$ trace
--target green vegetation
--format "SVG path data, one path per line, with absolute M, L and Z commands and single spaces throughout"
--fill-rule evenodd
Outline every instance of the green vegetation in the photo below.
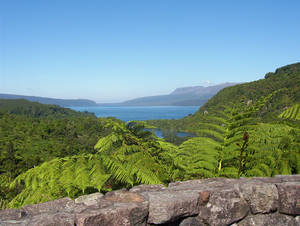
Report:
M 176 158 L 182 159 L 182 167 L 186 173 L 184 179 L 218 176 L 230 177 L 249 176 L 272 176 L 276 174 L 285 174 L 300 173 L 299 165 L 300 161 L 299 141 L 300 127 L 299 115 L 300 91 L 300 63 L 279 68 L 273 73 L 267 73 L 264 79 L 231 87 L 225 88 L 212 98 L 194 114 L 179 120 L 153 120 L 146 123 L 163 130 L 176 130 L 196 133 L 199 138 L 193 138 L 183 143 L 179 147 L 180 152 Z M 249 135 L 248 146 L 243 148 L 243 134 L 247 131 Z
M 295 104 L 295 105 L 282 112 L 279 116 L 281 118 L 293 120 L 300 120 L 300 106 L 299 104 Z
M 73 198 L 97 191 L 104 192 L 125 187 L 129 188 L 138 184 L 166 184 L 171 181 L 195 179 L 211 177 L 232 177 L 273 176 L 277 174 L 300 174 L 300 122 L 299 117 L 300 107 L 300 63 L 278 69 L 273 73 L 267 73 L 265 79 L 224 89 L 209 101 L 194 114 L 179 120 L 159 120 L 144 122 L 131 122 L 127 123 L 111 118 L 97 118 L 92 114 L 76 112 L 53 105 L 43 105 L 22 100 L 4 101 L 0 100 L 0 208 L 19 207 L 26 204 L 42 202 L 68 196 Z M 195 133 L 197 137 L 181 140 L 174 138 L 174 134 L 170 133 L 167 139 L 175 144 L 158 138 L 144 128 L 155 127 L 168 131 L 183 131 Z
M 1 208 L 8 207 L 18 207 L 25 204 L 42 202 L 68 196 L 75 198 L 80 195 L 98 191 L 104 192 L 123 187 L 131 187 L 136 184 L 145 183 L 151 184 L 160 183 L 167 183 L 171 181 L 176 167 L 171 156 L 172 151 L 167 144 L 143 129 L 145 124 L 136 122 L 127 123 L 111 118 L 101 119 L 89 114 L 80 113 L 50 105 L 43 105 L 22 100 L 2 101 L 7 104 L 1 109 L 0 118 L 0 199 Z M 36 114 L 38 108 L 39 114 Z
M 31 102 L 24 99 L 15 99 L 11 100 L 7 99 L 0 99 L 0 113 L 5 113 L 17 115 L 39 118 L 66 118 L 82 116 L 86 115 L 87 116 L 95 116 L 91 113 L 86 112 L 84 113 L 76 112 L 67 108 L 63 108 L 56 105 L 49 105 L 41 104 L 37 102 Z
M 52 105 L 44 105 L 23 100 L 0 100 L 0 194 L 0 204 L 5 203 L 13 197 L 15 193 L 10 191 L 8 185 L 17 176 L 36 166 L 41 165 L 42 163 L 50 161 L 55 158 L 64 158 L 62 157 L 84 154 L 92 154 L 96 152 L 93 147 L 100 138 L 110 133 L 112 129 L 105 127 L 107 119 L 97 119 L 93 114 L 78 113 L 71 110 Z

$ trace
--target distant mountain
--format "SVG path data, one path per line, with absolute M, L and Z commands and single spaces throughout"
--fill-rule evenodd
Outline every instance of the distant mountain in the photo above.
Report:
M 175 129 L 188 132 L 206 134 L 205 136 L 213 137 L 212 131 L 220 132 L 225 123 L 226 119 L 224 111 L 230 109 L 238 109 L 248 105 L 250 106 L 254 103 L 258 103 L 262 97 L 266 99 L 270 94 L 272 98 L 266 103 L 264 107 L 259 110 L 257 114 L 257 118 L 258 122 L 277 123 L 283 120 L 277 116 L 282 114 L 284 111 L 288 110 L 291 118 L 297 118 L 298 105 L 300 104 L 300 63 L 295 63 L 276 69 L 275 72 L 269 72 L 265 74 L 264 79 L 236 85 L 223 89 L 203 105 L 198 111 L 191 115 L 178 120 L 153 120 L 152 125 L 160 128 Z M 293 127 L 297 122 L 300 127 L 300 121 L 292 122 Z M 215 128 L 211 128 L 209 124 L 216 124 Z M 186 90 L 178 90 L 182 92 Z
M 75 117 L 84 117 L 88 116 L 90 117 L 94 117 L 96 116 L 92 113 L 84 112 L 79 112 L 72 110 L 68 108 L 64 108 L 56 105 L 42 104 L 37 102 L 33 102 L 23 99 L 0 99 L 0 115 L 3 114 L 23 115 L 24 116 L 38 118 L 53 118 L 57 119 Z
M 48 98 L 44 97 L 28 96 L 20 95 L 4 94 L 0 94 L 0 99 L 23 99 L 34 102 L 38 102 L 44 104 L 53 104 L 58 105 L 63 107 L 78 106 L 94 106 L 98 105 L 94 101 L 85 99 L 64 99 Z
M 0 94 L 0 99 L 23 99 L 34 102 L 38 102 L 44 104 L 54 104 L 63 107 L 84 106 L 82 107 L 93 106 L 201 106 L 205 103 L 219 91 L 226 87 L 236 85 L 236 83 L 224 83 L 218 85 L 206 87 L 202 86 L 186 87 L 176 89 L 171 93 L 167 95 L 163 95 L 143 97 L 130 100 L 121 103 L 103 104 L 98 104 L 94 101 L 86 99 L 60 99 L 43 97 L 31 96 L 20 95 L 6 94 Z
M 208 87 L 200 86 L 188 87 L 178 88 L 171 93 L 167 95 L 151 96 L 138 98 L 120 103 L 117 105 L 132 106 L 200 106 L 205 103 L 219 91 L 226 87 L 236 85 L 236 83 L 226 83 Z

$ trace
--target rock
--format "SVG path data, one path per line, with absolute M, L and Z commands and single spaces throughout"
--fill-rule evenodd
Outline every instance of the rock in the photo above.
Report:
M 44 213 L 48 213 L 65 212 L 73 212 L 73 211 L 75 207 L 76 206 L 74 201 L 70 198 L 64 198 L 60 199 L 43 203 L 31 205 L 27 205 L 23 207 L 22 208 L 21 210 L 25 212 L 28 215 L 36 215 Z
M 203 220 L 198 217 L 189 217 L 185 219 L 178 225 L 181 226 L 205 226 L 208 225 L 204 223 Z
M 274 214 L 265 214 L 251 215 L 247 217 L 238 223 L 236 224 L 239 226 L 263 226 L 267 225 L 274 226 L 295 226 L 296 224 L 295 219 L 294 221 L 293 217 L 276 213 Z
M 182 186 L 182 185 L 184 186 L 189 185 L 187 186 L 200 184 L 204 181 L 202 180 L 188 180 L 186 181 L 180 181 L 172 182 L 168 184 L 168 188 L 176 187 L 178 186 Z
M 278 192 L 276 186 L 272 184 L 265 183 L 254 181 L 247 181 L 247 182 L 239 184 L 239 189 L 241 197 L 242 197 L 249 203 L 251 211 L 253 214 L 262 213 L 268 213 L 276 211 L 278 207 Z
M 126 191 L 124 192 L 115 192 L 107 193 L 104 198 L 106 200 L 113 202 L 126 202 L 126 203 L 130 202 L 134 202 L 141 203 L 146 201 L 144 197 L 136 193 Z
M 180 182 L 176 182 L 170 183 L 167 189 L 165 190 L 170 190 L 177 191 L 184 190 L 211 191 L 215 191 L 219 189 L 220 190 L 234 188 L 234 184 L 236 183 L 236 180 L 232 179 L 222 178 L 210 178 L 212 179 L 194 180 Z
M 200 196 L 200 203 L 201 205 L 205 204 L 209 201 L 210 193 L 211 192 L 205 191 L 201 191 L 199 192 Z
M 281 182 L 300 182 L 300 174 L 296 174 L 298 175 L 275 175 L 275 177 L 276 179 L 280 179 Z
M 278 191 L 279 195 L 279 212 L 282 213 L 293 215 L 300 215 L 300 182 L 283 182 L 285 183 L 276 184 L 277 186 Z
M 95 205 L 99 205 L 100 201 L 103 196 L 103 194 L 99 193 L 92 193 L 94 194 L 84 195 L 79 197 L 74 200 L 76 204 L 77 203 L 82 203 L 88 206 Z
M 131 192 L 141 193 L 142 192 L 146 192 L 161 191 L 165 189 L 166 188 L 162 185 L 161 184 L 157 185 L 139 185 L 134 187 L 129 190 Z
M 296 226 L 300 226 L 300 216 L 296 216 L 298 217 L 295 217 L 295 224 Z
M 279 177 L 252 177 L 251 181 L 260 181 L 266 183 L 274 183 L 272 184 L 277 183 L 281 183 L 282 181 L 283 180 Z
M 187 191 L 179 191 L 157 192 L 151 192 L 147 194 L 149 199 L 149 210 L 148 223 L 153 224 L 160 224 L 174 221 L 180 218 L 196 215 L 198 214 L 201 200 L 199 192 L 185 190 Z
M 125 189 L 121 189 L 116 191 L 110 192 L 100 199 L 100 205 L 104 202 L 111 203 L 111 205 L 103 206 L 98 209 L 86 209 L 86 211 L 76 214 L 76 226 L 84 226 L 101 225 L 105 226 L 134 225 L 138 226 L 146 225 L 146 221 L 148 214 L 148 201 L 142 196 L 136 193 L 129 192 Z
M 148 206 L 144 203 L 145 204 L 137 203 L 117 203 L 109 207 L 96 210 L 88 210 L 82 213 L 76 215 L 76 220 L 75 222 L 77 226 L 92 226 L 96 225 L 107 226 L 146 226 L 146 222 L 148 213 Z
M 167 189 L 161 185 L 143 185 L 137 186 L 128 191 L 124 189 L 106 193 L 104 196 L 99 193 L 81 196 L 74 201 L 70 197 L 34 205 L 27 205 L 20 209 L 9 209 L 0 211 L 0 226 L 58 226 L 62 225 L 67 226 L 71 225 L 84 226 L 98 225 L 111 226 L 128 225 L 143 226 L 149 225 L 174 226 L 234 225 L 269 225 L 273 226 L 280 225 L 300 225 L 300 187 L 299 174 L 289 176 L 279 176 L 272 178 L 242 178 L 238 179 L 215 178 L 171 183 Z
M 25 211 L 17 209 L 8 209 L 0 211 L 0 221 L 9 220 L 18 220 L 25 216 L 26 215 Z
M 4 221 L 0 221 L 0 226 L 30 226 L 29 221 L 29 219 L 26 219 L 22 220 L 17 220 L 19 221 L 12 220 Z
M 75 222 L 74 218 L 74 214 L 66 213 L 58 213 L 54 214 L 42 214 L 34 216 L 28 223 L 28 226 L 30 225 L 31 226 L 74 226 Z
M 249 211 L 249 207 L 246 201 L 241 197 L 240 198 L 239 192 L 235 189 L 228 189 L 222 190 L 212 191 L 210 196 L 209 201 L 206 205 L 201 207 L 199 213 L 199 217 L 205 221 L 203 222 L 208 222 L 209 225 L 228 225 L 238 221 L 242 219 L 247 215 Z

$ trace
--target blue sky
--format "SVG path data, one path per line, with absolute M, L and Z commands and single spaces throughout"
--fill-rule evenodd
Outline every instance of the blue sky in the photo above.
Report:
M 72 1 L 62 0 L 0 0 L 0 93 L 5 93 L 63 98 L 86 98 L 102 102 L 115 102 L 143 96 L 166 94 L 178 87 L 202 85 L 215 84 L 226 82 L 246 82 L 263 78 L 264 74 L 284 65 L 300 61 L 300 1 L 283 1 L 275 0 L 245 1 L 221 0 L 217 1 L 141 0 Z

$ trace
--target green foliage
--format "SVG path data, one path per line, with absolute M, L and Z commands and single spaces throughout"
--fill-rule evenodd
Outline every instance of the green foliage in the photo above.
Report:
M 55 118 L 65 118 L 83 116 L 91 116 L 95 117 L 94 114 L 85 112 L 86 113 L 77 112 L 67 108 L 63 108 L 56 105 L 51 105 L 41 104 L 37 102 L 31 102 L 24 99 L 0 99 L 0 111 L 1 113 L 5 113 L 17 115 L 21 115 L 30 117 L 41 118 L 50 118 L 48 117 Z
M 273 73 L 268 73 L 264 79 L 252 82 L 225 88 L 212 98 L 194 114 L 179 120 L 156 120 L 148 121 L 148 123 L 161 129 L 177 129 L 181 131 L 193 132 L 203 139 L 214 140 L 219 144 L 219 154 L 213 158 L 218 161 L 216 169 L 208 176 L 240 177 L 238 176 L 272 176 L 276 174 L 284 174 L 299 173 L 299 134 L 300 123 L 297 123 L 299 111 L 300 93 L 300 63 L 279 68 Z M 249 133 L 249 144 L 241 156 L 241 142 L 245 131 Z M 205 142 L 189 147 L 187 146 L 183 151 L 193 153 L 194 149 L 198 149 L 205 148 Z M 192 157 L 184 159 L 186 165 L 194 165 Z M 288 119 L 290 121 L 277 119 L 279 114 L 281 118 Z M 189 175 L 183 179 L 197 178 Z M 293 106 L 285 111 L 286 106 Z M 191 156 L 196 156 L 196 154 L 191 154 Z M 204 177 L 201 174 L 199 178 Z M 238 142 L 240 146 L 236 146 Z
M 300 104 L 295 104 L 295 105 L 282 112 L 279 116 L 281 118 L 293 120 L 300 120 Z
M 98 119 L 94 117 L 73 117 L 66 119 L 59 119 L 49 118 L 45 119 L 39 118 L 34 118 L 20 115 L 4 114 L 0 116 L 0 173 L 10 173 L 12 177 L 13 177 L 33 167 L 57 157 L 62 157 L 87 153 L 94 153 L 93 147 L 99 138 L 110 133 L 110 128 L 104 126 L 107 120 L 108 119 Z
M 144 131 L 143 126 L 136 123 L 124 123 L 111 120 L 107 120 L 105 127 L 111 128 L 112 132 L 106 136 L 100 138 L 94 148 L 98 151 L 94 154 L 75 155 L 62 158 L 57 158 L 30 169 L 16 177 L 9 187 L 12 189 L 22 189 L 9 204 L 10 207 L 19 207 L 26 204 L 42 202 L 55 199 L 66 196 L 74 198 L 80 195 L 98 191 L 104 192 L 123 187 L 131 187 L 137 184 L 160 184 L 165 182 L 169 182 L 172 178 L 175 167 L 168 145 L 161 141 L 158 141 L 150 132 Z
M 212 177 L 271 176 L 278 174 L 300 174 L 300 126 L 299 122 L 300 82 L 300 63 L 278 69 L 273 73 L 268 73 L 265 79 L 232 87 L 226 88 L 220 92 L 194 114 L 179 120 L 156 120 L 144 122 L 132 122 L 126 123 L 113 119 L 98 119 L 92 115 L 77 113 L 54 106 L 43 106 L 25 103 L 20 109 L 16 104 L 0 102 L 0 208 L 19 207 L 25 204 L 41 202 L 67 196 L 74 198 L 80 195 L 98 191 L 104 192 L 123 187 L 128 188 L 141 183 L 149 184 L 166 183 L 170 181 Z M 150 126 L 164 130 L 190 132 L 199 136 L 180 141 L 170 138 L 177 146 L 159 139 L 143 128 Z M 244 136 L 246 131 L 249 136 L 246 143 Z
M 118 173 L 118 176 L 122 177 L 131 178 L 132 184 L 137 183 L 157 184 L 169 180 L 169 175 L 164 174 L 166 166 L 162 167 L 164 160 L 160 154 L 164 151 L 160 144 L 152 134 L 151 132 L 145 131 L 143 125 L 133 122 L 129 122 L 128 124 L 120 123 L 115 123 L 112 127 L 113 132 L 109 135 L 99 140 L 95 147 L 98 151 L 99 154 L 107 154 L 110 167 L 116 169 L 121 166 L 124 167 L 127 174 Z
M 104 184 L 108 181 L 112 174 L 107 174 L 99 156 L 88 154 L 89 155 L 84 155 L 61 158 L 57 158 L 50 161 L 46 162 L 39 166 L 33 168 L 20 175 L 11 183 L 10 188 L 14 189 L 21 185 L 22 191 L 10 202 L 9 207 L 19 207 L 23 205 L 48 201 L 62 197 L 68 196 L 73 198 L 81 194 L 84 194 L 88 188 L 94 188 L 91 190 L 102 190 Z
M 209 138 L 201 137 L 192 138 L 185 142 L 180 145 L 176 156 L 175 157 L 175 161 L 185 172 L 184 177 L 179 179 L 188 179 L 203 178 L 214 177 L 218 166 L 218 159 L 219 153 L 221 148 L 219 143 Z

